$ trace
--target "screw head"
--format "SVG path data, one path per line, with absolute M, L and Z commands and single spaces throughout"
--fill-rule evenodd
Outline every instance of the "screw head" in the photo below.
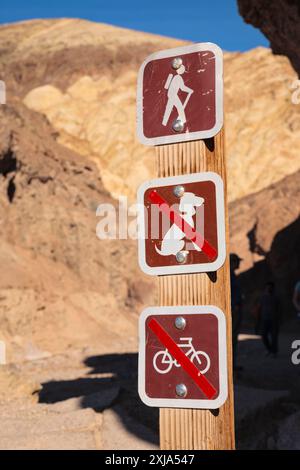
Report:
M 172 62 L 172 68 L 176 70 L 180 68 L 183 63 L 182 59 L 179 57 L 175 58 L 174 58 Z
M 174 195 L 179 198 L 183 197 L 183 196 L 185 192 L 185 188 L 183 186 L 179 185 L 174 188 Z
M 188 251 L 181 251 L 176 254 L 176 259 L 178 263 L 183 264 L 187 261 L 188 253 Z
M 186 326 L 186 322 L 185 318 L 181 317 L 177 317 L 175 320 L 175 327 L 180 330 L 184 330 Z
M 177 385 L 176 386 L 176 394 L 177 396 L 182 398 L 186 397 L 187 393 L 187 387 L 183 384 L 179 384 Z
M 184 128 L 184 124 L 182 120 L 180 119 L 176 119 L 173 124 L 173 126 L 172 126 L 174 131 L 177 132 L 182 132 Z

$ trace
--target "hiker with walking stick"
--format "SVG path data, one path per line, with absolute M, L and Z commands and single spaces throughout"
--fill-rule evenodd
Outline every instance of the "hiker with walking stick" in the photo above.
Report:
M 169 120 L 174 107 L 177 108 L 178 118 L 185 125 L 186 121 L 185 109 L 194 91 L 190 88 L 185 85 L 184 81 L 182 76 L 186 70 L 184 65 L 181 65 L 177 71 L 177 75 L 169 74 L 168 78 L 166 82 L 165 87 L 168 91 L 168 100 L 162 122 L 163 126 L 167 126 Z M 188 94 L 183 104 L 178 95 L 180 90 Z

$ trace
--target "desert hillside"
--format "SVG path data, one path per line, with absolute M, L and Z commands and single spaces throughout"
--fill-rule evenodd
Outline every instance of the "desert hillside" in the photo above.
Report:
M 58 134 L 58 141 L 65 146 L 93 160 L 99 168 L 104 186 L 113 195 L 127 194 L 134 200 L 137 185 L 154 174 L 154 153 L 137 142 L 135 135 L 135 110 L 136 78 L 138 69 L 145 56 L 157 50 L 177 46 L 183 43 L 175 40 L 81 20 L 51 20 L 28 22 L 2 27 L 0 31 L 0 46 L 2 54 L 0 73 L 7 83 L 9 100 L 15 95 L 29 108 L 45 114 Z M 291 84 L 297 76 L 286 58 L 273 56 L 270 50 L 261 48 L 242 54 L 225 53 L 226 128 L 229 178 L 229 199 L 232 201 L 264 188 L 299 169 L 299 140 L 297 136 L 300 126 L 300 108 L 291 103 Z
M 136 347 L 136 318 L 142 305 L 151 294 L 152 281 L 140 274 L 138 281 L 136 275 L 138 271 L 136 249 L 134 241 L 100 240 L 96 237 L 96 208 L 101 203 L 116 205 L 109 193 L 105 190 L 97 168 L 92 162 L 57 143 L 55 132 L 43 116 L 26 109 L 22 104 L 14 103 L 0 108 L 0 200 L 1 206 L 0 243 L 0 255 L 2 270 L 0 281 L 0 338 L 7 342 L 8 361 L 36 358 L 74 346 L 80 347 L 97 343 L 105 351 L 118 344 L 121 349 L 123 343 L 128 349 Z

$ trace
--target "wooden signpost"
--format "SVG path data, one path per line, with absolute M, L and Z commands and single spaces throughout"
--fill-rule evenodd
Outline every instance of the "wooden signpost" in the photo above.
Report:
M 143 64 L 140 71 L 138 83 L 138 136 L 145 145 L 156 145 L 157 177 L 163 178 L 211 172 L 215 173 L 223 180 L 224 213 L 223 226 L 225 242 L 228 248 L 228 223 L 226 161 L 224 146 L 223 107 L 223 64 L 222 53 L 217 46 L 210 44 L 197 44 L 192 46 L 164 51 L 152 55 Z M 228 396 L 218 409 L 201 409 L 201 405 L 189 408 L 181 404 L 176 409 L 176 380 L 170 375 L 169 381 L 173 388 L 172 403 L 168 408 L 167 401 L 160 409 L 160 445 L 162 450 L 218 450 L 235 448 L 233 398 L 233 388 L 230 291 L 229 256 L 227 247 L 226 259 L 214 271 L 202 269 L 189 274 L 175 273 L 158 276 L 159 302 L 160 307 L 197 306 L 202 310 L 206 306 L 213 306 L 224 313 L 226 322 L 226 355 Z M 180 370 L 182 383 L 185 363 L 182 357 L 183 348 L 179 352 L 167 336 L 171 334 L 171 326 L 162 330 L 158 317 L 149 326 L 160 340 L 162 350 L 165 343 L 170 346 L 166 348 L 173 359 L 182 360 L 181 369 L 175 367 L 167 373 L 174 374 Z M 182 242 L 186 233 L 195 242 L 196 238 L 185 229 L 178 235 L 178 229 L 175 237 L 178 242 Z M 207 235 L 202 233 L 202 243 L 205 239 L 210 246 L 214 246 L 214 240 L 206 229 Z M 177 256 L 178 267 L 182 267 L 186 260 Z M 140 353 L 139 362 L 146 367 L 146 360 Z M 152 193 L 151 201 L 159 203 L 158 199 Z M 193 191 L 201 196 L 200 185 L 198 190 Z M 175 223 L 178 218 L 176 214 L 172 219 Z M 185 319 L 189 320 L 187 307 Z M 148 393 L 156 393 L 150 388 Z M 204 218 L 206 208 L 204 199 Z M 196 398 L 194 389 L 192 399 Z M 202 375 L 208 378 L 208 372 Z M 193 229 L 189 223 L 189 230 Z

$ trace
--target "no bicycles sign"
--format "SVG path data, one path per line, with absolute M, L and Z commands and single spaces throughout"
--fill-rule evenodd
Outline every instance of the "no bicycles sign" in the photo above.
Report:
M 173 408 L 215 409 L 223 405 L 227 397 L 227 364 L 226 325 L 225 316 L 221 310 L 213 306 L 192 306 L 184 307 L 153 307 L 145 309 L 140 318 L 139 328 L 140 340 L 139 363 L 139 394 L 143 402 L 149 406 Z

